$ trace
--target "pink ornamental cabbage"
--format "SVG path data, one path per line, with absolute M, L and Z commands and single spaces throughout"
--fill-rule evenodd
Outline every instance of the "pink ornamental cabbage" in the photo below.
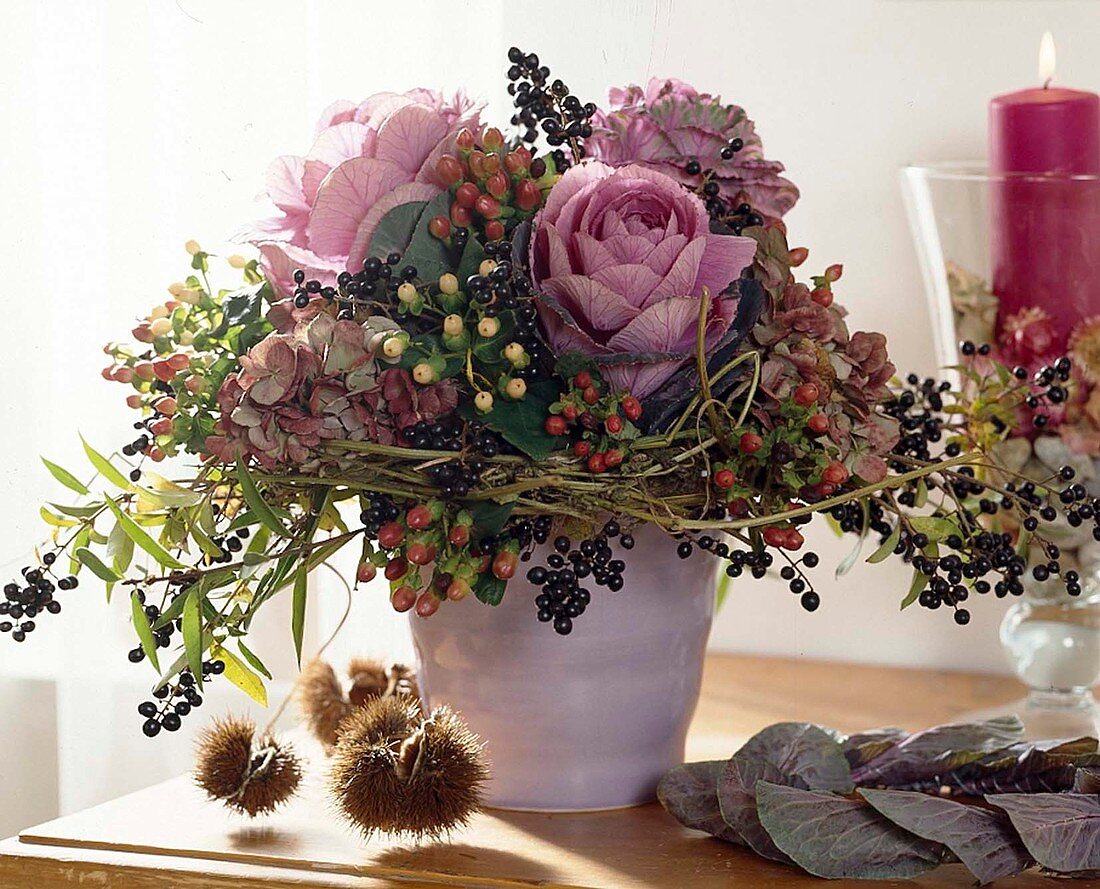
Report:
M 478 112 L 461 93 L 448 101 L 434 91 L 420 89 L 401 94 L 379 93 L 358 104 L 338 101 L 323 113 L 313 145 L 306 155 L 278 157 L 267 170 L 267 196 L 279 212 L 275 217 L 257 223 L 246 236 L 260 250 L 262 270 L 280 295 L 287 298 L 293 291 L 292 271 L 301 267 L 309 276 L 330 284 L 345 268 L 358 271 L 379 221 L 390 210 L 403 203 L 432 200 L 443 189 L 435 170 L 437 158 L 453 149 L 454 136 L 464 127 L 477 128 Z M 286 307 L 276 315 L 275 322 L 283 332 L 316 312 L 292 312 Z
M 745 201 L 765 216 L 779 218 L 792 208 L 800 195 L 796 186 L 781 175 L 783 164 L 765 159 L 761 141 L 752 122 L 740 106 L 723 104 L 720 98 L 701 93 L 680 80 L 652 78 L 645 89 L 636 85 L 609 91 L 610 109 L 593 117 L 594 133 L 584 144 L 590 156 L 614 165 L 639 163 L 665 173 L 693 189 L 703 182 L 701 174 L 690 175 L 685 168 L 689 162 L 698 161 L 704 169 L 713 169 L 722 197 L 732 208 Z M 722 159 L 720 152 L 733 139 L 740 139 L 744 145 L 728 159 Z
M 551 348 L 559 355 L 572 350 L 594 358 L 611 385 L 642 398 L 654 392 L 694 356 L 699 318 L 699 300 L 706 287 L 712 300 L 706 321 L 706 348 L 715 348 L 735 319 L 738 298 L 725 292 L 754 257 L 755 242 L 748 238 L 711 234 L 707 213 L 701 200 L 664 174 L 642 166 L 614 167 L 591 161 L 570 168 L 551 191 L 537 219 L 531 246 L 531 266 L 534 282 L 541 295 L 538 305 L 541 322 Z

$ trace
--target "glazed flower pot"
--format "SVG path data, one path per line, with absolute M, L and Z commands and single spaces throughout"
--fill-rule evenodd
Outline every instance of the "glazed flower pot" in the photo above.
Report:
M 492 775 L 486 803 L 499 808 L 545 811 L 578 811 L 631 806 L 651 801 L 660 775 L 683 761 L 685 737 L 699 694 L 705 648 L 715 608 L 715 558 L 699 551 L 686 561 L 676 557 L 676 543 L 653 525 L 635 529 L 636 548 L 627 553 L 615 546 L 615 557 L 626 560 L 625 587 L 617 594 L 589 584 L 593 600 L 567 637 L 536 620 L 536 589 L 520 575 L 511 581 L 502 604 L 492 608 L 472 599 L 446 604 L 430 619 L 411 617 L 412 636 L 418 656 L 420 689 L 429 706 L 445 703 L 459 711 L 485 742 Z M 548 553 L 537 549 L 532 565 Z

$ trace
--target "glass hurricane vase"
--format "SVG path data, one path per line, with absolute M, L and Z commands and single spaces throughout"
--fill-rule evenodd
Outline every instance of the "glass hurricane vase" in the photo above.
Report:
M 1003 362 L 1024 365 L 1029 372 L 1070 351 L 1078 380 L 1100 379 L 1100 368 L 1082 365 L 1090 356 L 1100 363 L 1100 176 L 1049 174 L 991 174 L 981 162 L 906 167 L 902 172 L 902 186 L 922 272 L 934 330 L 939 365 L 958 365 L 960 340 L 993 344 Z M 1061 581 L 1028 582 L 1004 618 L 999 636 L 1009 664 L 1030 690 L 1028 697 L 998 712 L 1018 712 L 1031 738 L 1095 733 L 1098 708 L 1090 689 L 1100 678 L 1100 546 L 1093 541 L 1089 521 L 1074 529 L 1061 521 L 1055 526 L 1044 526 L 1043 533 L 1061 548 L 1062 571 L 1075 570 L 1081 575 L 1082 594 L 1072 598 Z M 1057 406 L 1044 421 L 1048 424 L 1004 443 L 999 458 L 1008 469 L 1040 484 L 1056 476 L 1060 466 L 1070 464 L 1093 498 L 1100 495 L 1100 429 Z
M 486 803 L 499 808 L 541 811 L 583 811 L 630 806 L 651 801 L 661 774 L 683 761 L 687 729 L 698 699 L 705 648 L 715 608 L 715 557 L 700 551 L 685 561 L 676 557 L 676 542 L 652 524 L 634 530 L 635 548 L 626 553 L 612 541 L 613 557 L 625 560 L 624 588 L 616 594 L 589 584 L 593 599 L 566 637 L 536 619 L 538 590 L 523 577 L 528 566 L 543 564 L 552 549 L 541 546 L 509 584 L 502 603 L 492 607 L 470 599 L 444 605 L 429 619 L 410 617 L 422 695 L 431 707 L 445 703 L 458 710 L 484 741 L 492 775 Z

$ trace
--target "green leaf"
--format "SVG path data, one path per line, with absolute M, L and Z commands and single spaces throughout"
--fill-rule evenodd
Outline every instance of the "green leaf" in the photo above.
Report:
M 293 594 L 292 623 L 292 631 L 297 661 L 300 668 L 302 650 L 308 587 L 308 568 L 304 561 L 299 567 L 295 578 Z
M 43 505 L 40 509 L 40 517 L 48 524 L 54 527 L 61 528 L 69 528 L 77 526 L 78 522 L 72 519 L 60 517 L 52 513 Z
M 494 606 L 499 605 L 503 598 L 507 584 L 506 581 L 498 579 L 489 572 L 480 575 L 473 588 L 476 598 L 486 604 Z
M 561 439 L 547 433 L 544 426 L 549 407 L 559 396 L 558 385 L 550 381 L 540 381 L 529 385 L 524 400 L 510 401 L 497 397 L 494 408 L 486 415 L 476 415 L 471 403 L 460 406 L 459 412 L 471 419 L 475 417 L 491 429 L 500 433 L 505 439 L 537 461 L 545 459 L 558 447 L 562 445 Z
M 928 578 L 924 573 L 915 569 L 910 587 L 906 596 L 901 603 L 900 609 L 903 610 L 915 602 L 927 584 Z
M 909 523 L 914 531 L 926 534 L 931 542 L 936 542 L 953 535 L 962 536 L 960 529 L 955 523 L 947 519 L 929 516 L 917 516 L 909 519 Z
M 470 510 L 473 519 L 472 536 L 476 543 L 486 536 L 494 536 L 500 532 L 515 508 L 515 501 L 500 503 L 493 501 L 481 501 L 472 506 Z
M 99 513 L 103 508 L 103 503 L 96 503 L 83 506 L 69 506 L 51 503 L 50 506 L 62 514 L 82 519 L 91 518 Z
M 417 201 L 399 205 L 385 214 L 379 222 L 369 246 L 369 255 L 382 258 L 393 252 L 405 254 L 418 223 L 429 202 Z M 470 240 L 476 243 L 476 238 Z
M 81 440 L 86 454 L 90 462 L 103 477 L 122 490 L 129 490 L 131 486 L 129 480 L 117 469 L 110 463 L 108 459 L 98 452 L 81 436 Z
M 868 557 L 866 561 L 873 564 L 882 561 L 892 554 L 900 538 L 901 528 L 900 520 L 893 531 L 883 543 Z
M 145 613 L 144 608 L 138 597 L 137 590 L 131 595 L 132 619 L 143 650 L 156 671 L 160 674 L 160 669 L 156 651 L 156 644 L 153 633 Z
M 238 647 L 245 660 L 259 673 L 269 680 L 273 679 L 272 675 L 260 659 L 247 647 L 242 639 L 238 639 L 237 642 Z
M 80 547 L 75 550 L 74 554 L 79 561 L 86 566 L 99 578 L 109 583 L 115 583 L 122 579 L 122 576 L 103 563 L 96 554 L 86 547 Z
M 91 536 L 91 525 L 85 525 L 77 531 L 71 542 L 70 551 L 69 569 L 71 574 L 77 574 L 80 568 L 83 563 L 77 558 L 77 554 L 80 549 L 87 547 Z
M 41 460 L 54 478 L 68 488 L 81 495 L 88 495 L 90 491 L 84 484 L 71 473 L 62 467 L 42 457 Z
M 243 461 L 239 461 L 237 465 L 237 474 L 242 493 L 252 512 L 265 526 L 281 536 L 286 537 L 287 533 L 285 528 L 269 505 L 264 501 L 251 475 Z
M 203 648 L 202 641 L 202 599 L 201 584 L 194 583 L 187 592 L 182 617 L 182 632 L 188 665 L 194 677 L 201 685 Z
M 423 208 L 410 241 L 402 256 L 402 265 L 416 266 L 419 280 L 432 282 L 451 268 L 446 245 L 429 232 L 429 224 L 432 218 L 439 215 L 448 216 L 452 197 L 449 190 L 443 192 L 431 201 Z M 371 254 L 378 255 L 372 244 Z
M 215 645 L 211 651 L 212 659 L 220 660 L 226 665 L 224 675 L 229 681 L 247 694 L 260 705 L 266 707 L 268 702 L 266 689 L 261 679 L 243 662 L 229 651 L 220 645 Z
M 126 534 L 141 548 L 156 560 L 162 567 L 178 569 L 187 569 L 187 565 L 174 557 L 137 524 L 130 516 L 123 512 L 113 500 L 107 499 L 108 508 L 113 512 Z

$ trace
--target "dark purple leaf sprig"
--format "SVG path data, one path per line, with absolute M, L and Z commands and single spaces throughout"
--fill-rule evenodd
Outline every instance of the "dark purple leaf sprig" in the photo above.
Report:
M 658 796 L 665 809 L 684 825 L 824 878 L 909 879 L 948 863 L 962 863 L 983 885 L 1037 867 L 1054 876 L 1100 877 L 1100 749 L 1096 738 L 1031 743 L 1022 741 L 1023 727 L 1014 716 L 973 723 L 946 725 L 911 734 L 892 727 L 847 736 L 809 723 L 778 723 L 759 732 L 727 761 L 689 763 L 669 771 L 658 785 Z

